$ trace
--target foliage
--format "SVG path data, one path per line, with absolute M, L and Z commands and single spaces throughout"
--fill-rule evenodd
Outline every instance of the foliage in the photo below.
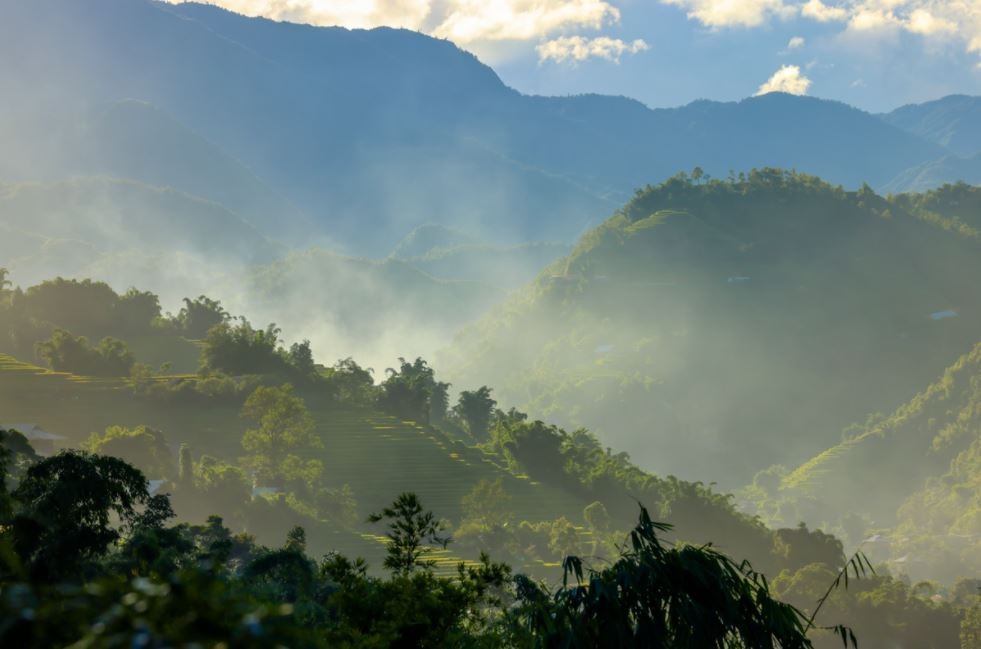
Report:
M 437 393 L 437 405 L 445 396 L 446 385 L 436 383 L 434 370 L 421 357 L 410 363 L 403 358 L 399 358 L 399 369 L 390 368 L 386 370 L 387 378 L 381 385 L 381 391 L 378 397 L 378 405 L 387 412 L 403 419 L 428 424 L 434 408 L 430 398 L 435 389 Z M 435 413 L 440 421 L 445 415 L 445 409 L 443 413 Z
M 804 648 L 812 646 L 806 635 L 807 619 L 798 609 L 775 600 L 765 579 L 746 564 L 738 564 L 709 547 L 665 547 L 657 536 L 669 527 L 653 521 L 644 507 L 623 555 L 609 568 L 584 572 L 582 559 L 570 556 L 564 563 L 565 579 L 563 587 L 553 593 L 520 576 L 516 586 L 520 605 L 514 616 L 516 624 L 536 639 L 534 646 L 649 647 L 689 647 Z M 856 644 L 847 629 L 837 627 L 836 631 L 847 643 Z
M 364 405 L 374 402 L 374 387 L 373 372 L 372 368 L 363 368 L 353 359 L 349 357 L 338 361 L 333 367 L 327 369 L 322 373 L 328 394 L 333 395 L 338 401 L 348 404 Z
M 202 295 L 195 299 L 183 298 L 184 305 L 173 321 L 188 338 L 201 339 L 205 338 L 213 327 L 227 322 L 231 316 L 221 305 L 220 301 L 214 300 Z
M 164 434 L 160 431 L 143 425 L 133 429 L 120 426 L 110 426 L 102 435 L 93 433 L 86 442 L 83 448 L 92 453 L 120 458 L 155 479 L 174 477 L 174 467 L 170 456 L 171 452 Z
M 301 480 L 312 484 L 323 470 L 319 460 L 305 459 L 300 454 L 306 449 L 317 448 L 322 444 L 314 432 L 313 420 L 302 398 L 295 395 L 291 385 L 287 384 L 279 387 L 258 387 L 243 405 L 242 415 L 256 422 L 259 427 L 247 430 L 241 444 L 249 454 L 248 463 L 263 480 Z
M 454 413 L 466 423 L 466 429 L 474 439 L 482 442 L 487 440 L 489 427 L 496 403 L 496 401 L 490 397 L 491 389 L 486 386 L 482 387 L 474 391 L 464 391 L 459 395 L 458 402 L 454 409 Z
M 133 368 L 135 360 L 125 343 L 117 339 L 106 337 L 94 348 L 84 336 L 77 337 L 64 330 L 57 329 L 49 340 L 37 343 L 36 354 L 56 370 L 96 376 L 128 376 Z
M 145 523 L 158 524 L 171 515 L 169 502 L 164 497 L 151 497 L 147 490 L 147 481 L 139 471 L 119 459 L 76 451 L 63 451 L 57 455 L 34 464 L 11 495 L 21 505 L 16 509 L 10 528 L 12 544 L 23 562 L 25 570 L 36 579 L 50 581 L 68 577 L 102 554 L 126 531 Z M 112 519 L 120 520 L 120 527 L 113 527 Z
M 397 574 L 408 575 L 419 568 L 428 569 L 434 564 L 423 559 L 430 551 L 430 545 L 437 545 L 445 548 L 450 539 L 441 535 L 442 525 L 431 512 L 425 510 L 416 495 L 412 493 L 402 493 L 390 506 L 375 514 L 369 515 L 369 522 L 388 522 L 387 536 L 390 542 L 387 547 L 387 554 L 384 565 Z

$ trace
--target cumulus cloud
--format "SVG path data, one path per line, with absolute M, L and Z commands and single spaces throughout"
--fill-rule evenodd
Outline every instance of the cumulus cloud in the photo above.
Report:
M 788 19 L 798 16 L 803 19 L 825 23 L 844 22 L 846 31 L 855 35 L 903 31 L 944 42 L 959 43 L 968 51 L 981 53 L 981 0 L 659 0 L 664 4 L 675 6 L 685 10 L 689 18 L 714 29 L 730 27 L 756 27 L 770 23 L 775 19 Z
M 801 8 L 802 15 L 808 18 L 821 22 L 841 21 L 847 18 L 849 13 L 845 8 L 837 6 L 830 6 L 823 3 L 822 0 L 808 0 Z
M 689 18 L 696 20 L 709 27 L 715 28 L 736 27 L 755 27 L 765 23 L 774 16 L 786 18 L 794 15 L 797 10 L 795 6 L 782 0 L 660 0 L 665 4 L 677 6 L 685 10 Z
M 955 33 L 957 30 L 957 24 L 950 20 L 934 16 L 929 10 L 921 8 L 915 10 L 910 13 L 907 23 L 907 29 L 912 32 L 926 35 L 930 35 L 946 33 Z
M 425 31 L 463 45 L 479 41 L 538 40 L 558 32 L 585 28 L 598 29 L 607 24 L 620 22 L 620 11 L 607 0 L 211 0 L 215 4 L 242 14 L 323 26 L 336 25 L 352 28 L 369 28 L 383 25 Z M 184 0 L 166 0 L 178 4 Z
M 810 79 L 803 75 L 799 66 L 793 65 L 784 65 L 771 76 L 764 84 L 760 86 L 754 96 L 759 96 L 775 92 L 782 92 L 797 95 L 806 95 L 812 83 Z
M 525 40 L 540 38 L 559 31 L 578 28 L 600 29 L 604 24 L 620 22 L 620 11 L 606 0 L 450 0 L 446 5 L 446 14 L 433 33 L 462 44 L 480 41 Z
M 621 56 L 625 54 L 636 54 L 649 49 L 649 45 L 641 38 L 628 43 L 622 40 L 605 37 L 599 37 L 590 39 L 580 36 L 568 36 L 551 40 L 536 46 L 540 64 L 549 60 L 559 63 L 568 61 L 579 62 L 591 58 L 600 58 L 619 63 Z
M 805 37 L 797 36 L 793 36 L 789 41 L 787 45 L 787 50 L 793 50 L 802 48 L 806 43 Z
M 249 16 L 262 16 L 270 19 L 326 26 L 338 25 L 353 28 L 369 28 L 381 25 L 419 29 L 432 11 L 432 0 L 212 0 L 212 4 Z M 165 0 L 175 5 L 186 0 Z

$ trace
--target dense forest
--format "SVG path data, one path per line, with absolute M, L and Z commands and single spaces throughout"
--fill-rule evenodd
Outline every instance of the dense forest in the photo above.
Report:
M 55 279 L 22 290 L 4 272 L 0 308 L 0 408 L 11 421 L 31 421 L 59 434 L 58 446 L 82 448 L 38 456 L 28 439 L 33 430 L 5 434 L 8 464 L 2 541 L 9 545 L 1 594 L 10 620 L 2 632 L 17 643 L 111 645 L 136 627 L 157 645 L 188 638 L 240 638 L 243 646 L 268 646 L 272 638 L 291 646 L 558 646 L 568 643 L 647 646 L 724 646 L 834 646 L 854 634 L 864 647 L 885 647 L 912 639 L 926 647 L 949 647 L 975 632 L 977 584 L 960 573 L 941 582 L 911 583 L 896 566 L 846 554 L 846 541 L 794 521 L 773 529 L 738 509 L 734 497 L 703 484 L 649 474 L 583 429 L 565 430 L 498 403 L 496 390 L 481 384 L 455 394 L 424 359 L 402 360 L 379 376 L 348 357 L 329 367 L 317 362 L 307 341 L 287 345 L 274 324 L 258 328 L 207 296 L 185 300 L 177 315 L 163 313 L 156 295 L 135 289 L 120 294 L 101 282 Z M 198 359 L 195 373 L 174 373 L 166 356 Z M 707 614 L 717 622 L 704 628 L 691 622 Z
M 723 179 L 707 179 L 700 169 L 643 189 L 613 217 L 584 236 L 572 253 L 549 266 L 535 281 L 460 334 L 438 360 L 454 382 L 485 381 L 497 386 L 501 397 L 534 415 L 574 428 L 584 425 L 649 468 L 735 487 L 747 483 L 762 466 L 799 463 L 840 440 L 841 431 L 873 412 L 891 410 L 921 389 L 977 342 L 979 292 L 973 277 L 981 271 L 977 209 L 981 191 L 968 185 L 950 185 L 924 195 L 879 196 L 867 187 L 850 192 L 810 176 L 768 168 Z

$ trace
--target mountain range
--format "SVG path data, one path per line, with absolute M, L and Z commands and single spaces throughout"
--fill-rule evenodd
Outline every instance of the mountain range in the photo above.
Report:
M 388 252 L 407 231 L 427 222 L 460 227 L 496 244 L 512 245 L 538 240 L 570 242 L 602 220 L 640 188 L 697 165 L 715 177 L 763 166 L 790 167 L 857 190 L 864 182 L 881 191 L 923 190 L 957 179 L 976 180 L 981 113 L 977 99 L 957 96 L 876 116 L 837 102 L 775 94 L 727 103 L 700 101 L 674 109 L 651 109 L 626 97 L 530 97 L 505 86 L 490 67 L 451 43 L 405 30 L 321 28 L 248 18 L 205 4 L 172 5 L 144 0 L 37 0 L 0 6 L 0 80 L 9 99 L 0 110 L 0 130 L 11 144 L 0 155 L 0 173 L 6 181 L 55 181 L 67 175 L 109 174 L 219 202 L 262 232 L 291 244 L 317 243 L 344 252 L 378 257 Z

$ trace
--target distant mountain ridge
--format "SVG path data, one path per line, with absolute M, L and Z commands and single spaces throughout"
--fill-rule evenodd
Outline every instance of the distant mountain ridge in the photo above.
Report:
M 0 60 L 18 63 L 0 66 L 0 80 L 13 98 L 0 112 L 0 121 L 38 106 L 82 107 L 134 99 L 147 103 L 205 139 L 287 206 L 277 224 L 287 229 L 297 221 L 301 230 L 355 253 L 381 256 L 393 248 L 398 234 L 426 222 L 464 226 L 482 238 L 511 244 L 544 239 L 569 242 L 604 218 L 637 188 L 698 165 L 715 177 L 759 166 L 794 168 L 855 189 L 865 182 L 883 188 L 911 168 L 938 160 L 950 152 L 940 144 L 870 114 L 836 102 L 776 94 L 728 103 L 699 101 L 680 108 L 652 110 L 627 97 L 527 97 L 504 85 L 494 71 L 454 44 L 404 30 L 321 28 L 244 17 L 204 4 L 173 5 L 142 0 L 36 0 L 0 6 Z M 135 142 L 117 142 L 116 160 L 136 159 Z M 175 176 L 161 171 L 139 180 L 161 186 Z M 188 179 L 177 179 L 177 190 L 198 194 Z M 17 159 L 0 156 L 0 169 L 15 167 Z

